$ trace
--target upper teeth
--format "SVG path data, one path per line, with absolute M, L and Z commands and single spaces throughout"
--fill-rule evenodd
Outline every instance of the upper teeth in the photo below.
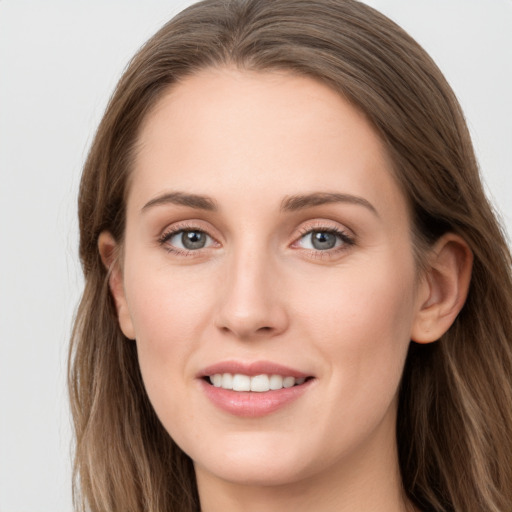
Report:
M 242 391 L 265 392 L 271 390 L 278 390 L 282 388 L 287 388 L 299 385 L 305 382 L 305 378 L 297 378 L 289 376 L 271 375 L 262 374 L 255 376 L 249 376 L 241 374 L 235 374 L 226 373 L 222 374 L 215 374 L 209 377 L 211 383 L 216 387 L 220 387 L 227 390 Z

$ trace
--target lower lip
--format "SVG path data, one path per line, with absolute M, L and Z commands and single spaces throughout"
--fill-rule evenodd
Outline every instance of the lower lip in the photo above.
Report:
M 241 417 L 259 417 L 273 413 L 286 406 L 300 397 L 310 386 L 313 380 L 312 378 L 301 385 L 264 392 L 239 392 L 216 387 L 201 379 L 201 385 L 204 392 L 214 405 L 226 412 Z

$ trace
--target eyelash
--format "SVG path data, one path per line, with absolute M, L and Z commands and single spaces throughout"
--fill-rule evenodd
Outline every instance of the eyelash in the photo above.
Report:
M 304 249 L 318 258 L 323 258 L 336 256 L 341 252 L 347 251 L 348 249 L 356 244 L 355 238 L 347 233 L 347 231 L 334 227 L 328 227 L 322 224 L 310 226 L 299 229 L 300 235 L 293 244 L 294 245 L 298 244 L 298 242 L 307 236 L 313 233 L 327 233 L 336 236 L 341 242 L 340 246 L 325 250 L 311 249 Z
M 167 252 L 175 254 L 179 256 L 184 256 L 193 257 L 198 255 L 199 249 L 195 250 L 190 250 L 178 248 L 169 244 L 169 240 L 176 235 L 180 233 L 189 232 L 203 233 L 212 240 L 216 240 L 204 230 L 194 225 L 187 225 L 181 224 L 166 231 L 158 238 L 158 242 L 160 246 L 164 247 Z
M 303 249 L 318 258 L 332 257 L 348 249 L 356 244 L 355 238 L 343 230 L 331 226 L 329 227 L 322 224 L 304 227 L 299 230 L 300 236 L 293 242 L 292 247 L 308 235 L 317 232 L 322 233 L 326 233 L 334 235 L 342 242 L 340 246 L 330 249 L 323 250 L 315 249 Z M 160 246 L 164 247 L 167 252 L 175 254 L 179 256 L 192 257 L 197 256 L 201 251 L 200 249 L 192 250 L 183 249 L 173 246 L 168 243 L 175 235 L 186 232 L 193 232 L 202 233 L 217 244 L 216 240 L 203 229 L 199 228 L 195 225 L 184 225 L 183 224 L 174 227 L 164 233 L 157 239 Z M 204 250 L 209 248 L 200 248 Z

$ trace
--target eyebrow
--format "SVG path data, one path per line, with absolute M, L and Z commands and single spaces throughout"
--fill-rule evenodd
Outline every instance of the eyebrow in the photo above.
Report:
M 344 203 L 353 204 L 365 207 L 377 216 L 379 216 L 377 211 L 373 205 L 365 199 L 360 197 L 348 194 L 317 192 L 317 193 L 293 195 L 284 198 L 281 204 L 281 211 L 291 212 L 331 203 Z M 141 211 L 143 212 L 152 207 L 170 204 L 174 204 L 207 211 L 217 211 L 218 209 L 216 202 L 208 196 L 181 192 L 170 192 L 159 196 L 151 200 L 144 205 Z
M 190 207 L 191 208 L 209 211 L 216 211 L 218 208 L 214 200 L 207 196 L 180 192 L 169 192 L 171 193 L 166 193 L 151 200 L 144 205 L 141 211 L 141 213 L 152 207 L 172 204 Z
M 380 217 L 375 207 L 370 202 L 363 198 L 349 194 L 337 193 L 330 193 L 319 192 L 303 195 L 295 195 L 287 197 L 281 202 L 281 210 L 291 212 L 331 203 L 347 203 L 362 206 L 366 208 L 378 217 Z

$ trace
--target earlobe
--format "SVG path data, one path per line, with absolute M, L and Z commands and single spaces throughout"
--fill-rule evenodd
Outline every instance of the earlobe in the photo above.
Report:
M 112 236 L 109 232 L 103 231 L 98 238 L 98 248 L 102 261 L 108 272 L 109 280 L 109 287 L 115 303 L 119 324 L 122 331 L 125 336 L 130 339 L 135 339 L 135 334 L 133 325 L 129 311 L 124 289 L 122 270 L 119 260 L 119 246 Z
M 428 267 L 420 285 L 419 307 L 412 328 L 411 339 L 418 343 L 428 343 L 436 341 L 449 329 L 465 303 L 470 283 L 473 258 L 472 252 L 466 242 L 460 237 L 452 233 L 448 233 L 439 239 L 432 249 L 428 259 Z

